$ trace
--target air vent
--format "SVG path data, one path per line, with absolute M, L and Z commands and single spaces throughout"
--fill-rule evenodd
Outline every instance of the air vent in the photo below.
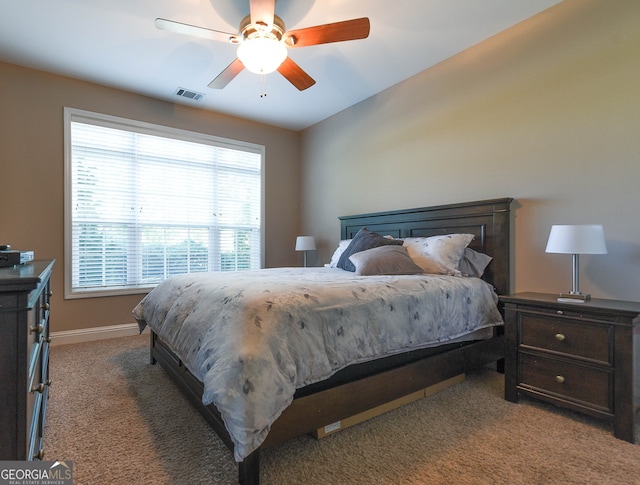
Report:
M 204 96 L 203 94 L 193 91 L 182 88 L 178 88 L 175 94 L 179 96 L 198 101 Z

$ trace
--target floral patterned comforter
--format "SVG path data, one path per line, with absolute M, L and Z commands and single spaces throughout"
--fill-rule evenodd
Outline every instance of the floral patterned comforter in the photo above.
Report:
M 497 297 L 490 285 L 477 278 L 427 275 L 395 276 L 355 276 L 350 272 L 332 268 L 276 268 L 232 273 L 204 273 L 175 276 L 161 283 L 132 310 L 142 332 L 147 324 L 170 346 L 187 367 L 204 385 L 203 404 L 214 403 L 221 414 L 235 446 L 235 460 L 241 461 L 260 445 L 269 431 L 271 425 L 291 402 L 296 388 L 325 379 L 350 364 L 450 340 L 479 329 L 503 324 L 496 306 Z

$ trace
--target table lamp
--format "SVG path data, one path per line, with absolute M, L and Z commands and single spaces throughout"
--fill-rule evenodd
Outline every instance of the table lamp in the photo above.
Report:
M 307 267 L 307 252 L 316 249 L 315 240 L 313 236 L 297 236 L 296 241 L 295 251 L 304 251 L 304 267 Z
M 545 252 L 550 253 L 572 254 L 572 290 L 568 293 L 560 293 L 559 301 L 566 300 L 578 302 L 583 302 L 590 299 L 590 295 L 581 293 L 579 289 L 579 254 L 606 254 L 607 250 L 604 237 L 603 226 L 598 224 L 593 224 L 589 225 L 552 225 Z

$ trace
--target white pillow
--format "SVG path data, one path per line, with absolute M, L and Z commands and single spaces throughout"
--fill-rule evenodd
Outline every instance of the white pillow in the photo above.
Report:
M 460 276 L 462 272 L 458 269 L 465 249 L 474 237 L 472 234 L 450 234 L 446 235 L 427 237 L 414 237 L 404 238 L 403 246 L 407 248 L 409 255 L 415 263 L 419 266 L 426 272 L 433 274 L 445 274 L 449 275 Z
M 338 246 L 334 252 L 331 258 L 330 263 L 326 264 L 325 267 L 336 268 L 341 255 L 348 246 L 352 239 L 348 239 L 346 240 L 341 240 Z

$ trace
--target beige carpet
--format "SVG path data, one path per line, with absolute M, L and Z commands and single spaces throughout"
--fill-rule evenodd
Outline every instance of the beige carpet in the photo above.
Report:
M 466 382 L 319 441 L 306 436 L 262 452 L 261 482 L 265 484 L 510 484 L 640 484 L 640 446 L 615 439 L 608 424 L 528 399 L 516 405 L 503 400 L 503 377 L 488 369 L 467 376 Z M 149 365 L 147 336 L 53 347 L 51 355 L 51 389 L 45 438 L 45 459 L 73 460 L 75 484 L 236 484 L 237 470 L 231 455 L 158 365 Z

